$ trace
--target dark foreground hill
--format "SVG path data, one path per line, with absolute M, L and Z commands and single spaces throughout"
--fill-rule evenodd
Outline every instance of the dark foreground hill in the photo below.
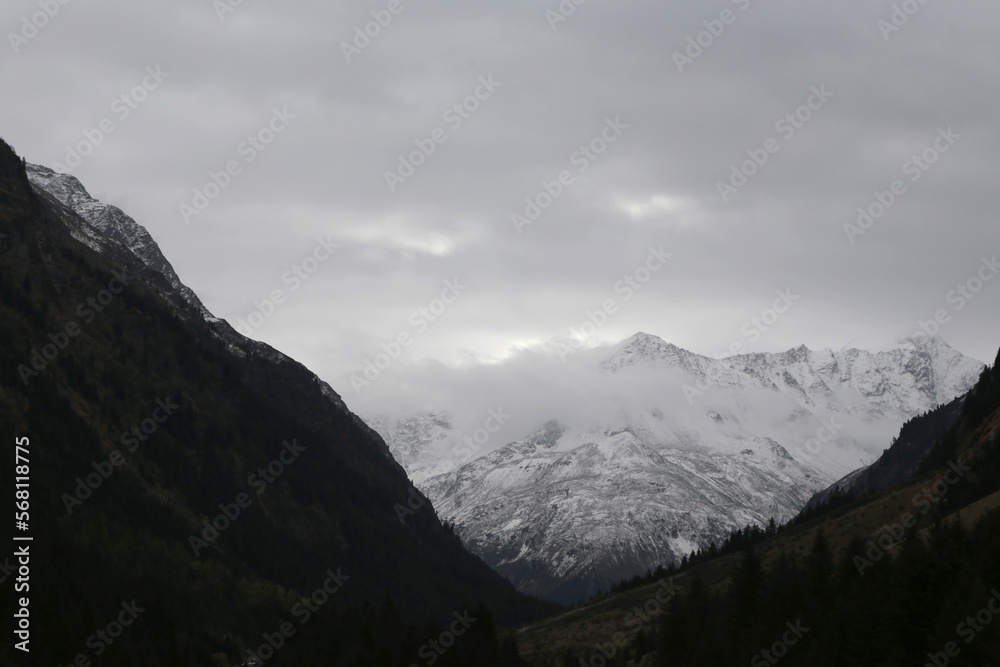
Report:
M 13 499 L 14 439 L 26 438 L 30 483 L 30 556 L 30 658 L 4 642 L 0 664 L 236 665 L 256 651 L 271 665 L 408 665 L 413 663 L 506 665 L 518 662 L 513 647 L 499 638 L 494 623 L 513 626 L 557 609 L 522 595 L 470 553 L 412 487 L 380 438 L 351 413 L 335 393 L 303 366 L 207 317 L 121 244 L 100 236 L 69 210 L 29 184 L 21 158 L 0 141 L 0 431 L 4 441 L 2 497 Z M 7 580 L 2 587 L 3 632 L 8 638 L 19 601 Z M 11 546 L 2 546 L 0 563 L 10 564 Z M 400 519 L 397 504 L 420 508 Z

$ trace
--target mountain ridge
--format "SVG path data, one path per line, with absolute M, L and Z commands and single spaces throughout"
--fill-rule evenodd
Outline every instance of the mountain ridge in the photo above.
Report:
M 102 203 L 92 197 L 80 181 L 74 176 L 57 172 L 47 167 L 25 162 L 28 178 L 33 186 L 51 196 L 85 220 L 92 228 L 101 234 L 122 244 L 148 267 L 163 276 L 172 288 L 207 319 L 213 316 L 192 290 L 180 280 L 172 266 L 148 231 L 118 207 Z M 76 239 L 101 252 L 100 240 L 88 235 L 79 234 Z
M 32 565 L 40 572 L 64 572 L 67 576 L 35 578 L 31 583 L 32 629 L 47 640 L 31 647 L 38 661 L 57 665 L 77 654 L 81 641 L 126 599 L 148 606 L 148 622 L 139 622 L 115 649 L 115 664 L 177 665 L 238 664 L 265 632 L 273 632 L 303 597 L 340 567 L 348 583 L 320 617 L 336 620 L 333 608 L 354 608 L 354 618 L 374 622 L 370 604 L 395 599 L 410 621 L 447 617 L 467 600 L 487 599 L 503 623 L 513 623 L 557 608 L 524 597 L 464 547 L 421 495 L 415 492 L 384 441 L 350 410 L 330 387 L 301 364 L 263 344 L 245 338 L 178 295 L 162 275 L 29 180 L 25 165 L 7 144 L 0 142 L 0 217 L 5 235 L 0 246 L 0 352 L 0 406 L 6 438 L 27 437 L 32 450 Z M 135 425 L 149 423 L 157 403 L 177 406 L 136 449 L 124 448 L 123 436 Z M 392 507 L 414 496 L 426 505 L 401 525 Z M 300 642 L 274 659 L 277 665 L 292 664 L 309 649 Z M 75 305 L 109 294 L 92 318 L 82 318 Z M 261 490 L 247 480 L 252 472 L 279 466 Z M 303 464 L 280 458 L 284 441 L 302 448 Z M 126 289 L 109 292 L 115 272 L 128 276 Z M 37 372 L 24 381 L 15 369 L 30 363 Z M 232 517 L 231 513 L 242 493 L 253 500 Z M 68 507 L 63 500 L 72 493 L 81 503 Z M 192 551 L 195 535 L 209 546 Z M 9 596 L 0 600 L 5 614 L 13 603 Z
M 631 390 L 619 407 L 605 405 L 604 422 L 552 420 L 532 432 L 498 442 L 488 449 L 469 451 L 455 420 L 445 411 L 369 419 L 415 482 L 474 551 L 526 591 L 568 603 L 634 574 L 679 560 L 684 553 L 724 539 L 733 528 L 793 518 L 815 494 L 876 455 L 903 421 L 933 407 L 938 398 L 965 391 L 974 384 L 984 365 L 957 352 L 941 340 L 902 340 L 897 348 L 874 353 L 860 350 L 814 352 L 804 345 L 784 352 L 746 354 L 719 360 L 692 353 L 643 332 L 608 350 L 589 382 L 614 383 L 607 396 Z M 638 518 L 628 513 L 639 504 L 658 507 Z M 572 470 L 575 482 L 567 484 L 559 472 Z M 591 520 L 596 513 L 605 516 L 605 523 Z M 562 488 L 562 499 L 550 491 Z

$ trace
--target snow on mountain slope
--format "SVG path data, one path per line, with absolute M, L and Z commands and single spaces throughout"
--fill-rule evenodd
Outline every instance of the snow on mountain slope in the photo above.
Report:
M 152 283 L 161 283 L 158 288 L 179 309 L 177 313 L 202 319 L 209 324 L 215 336 L 225 341 L 230 352 L 241 359 L 250 356 L 266 359 L 276 365 L 293 364 L 305 370 L 300 364 L 266 344 L 243 336 L 222 319 L 214 317 L 193 291 L 181 281 L 155 241 L 145 228 L 117 207 L 105 204 L 91 197 L 80 181 L 73 176 L 56 172 L 44 166 L 25 163 L 28 180 L 40 195 L 50 198 L 63 207 L 63 221 L 73 238 L 100 254 L 111 257 L 127 255 L 133 271 L 139 268 Z M 335 408 L 348 414 L 372 434 L 378 434 L 349 409 L 338 393 L 326 382 L 310 372 L 312 381 Z M 380 447 L 380 453 L 390 456 L 388 447 Z
M 599 433 L 570 431 L 553 422 L 526 440 L 507 445 L 453 472 L 429 479 L 423 487 L 441 516 L 456 525 L 467 546 L 525 591 L 570 602 L 656 564 L 676 561 L 699 545 L 724 539 L 733 526 L 791 517 L 788 508 L 802 505 L 824 481 L 814 472 L 793 460 L 783 448 L 766 438 L 747 442 L 745 450 L 734 456 L 655 448 L 628 430 Z
M 959 353 L 939 339 L 919 338 L 902 340 L 895 349 L 876 353 L 853 349 L 835 352 L 829 350 L 811 351 L 805 346 L 777 354 L 768 353 L 746 354 L 716 360 L 688 352 L 648 334 L 639 333 L 623 343 L 602 366 L 611 373 L 630 367 L 672 367 L 710 381 L 710 386 L 733 387 L 753 386 L 790 391 L 811 406 L 842 400 L 855 409 L 863 409 L 873 416 L 896 410 L 914 414 L 931 409 L 965 392 L 977 378 L 984 365 Z
M 88 222 L 99 234 L 94 234 L 89 229 L 71 228 L 74 238 L 100 252 L 103 248 L 101 235 L 118 242 L 127 248 L 148 267 L 163 276 L 174 290 L 206 318 L 211 318 L 211 314 L 192 290 L 182 283 L 173 268 L 147 230 L 120 209 L 94 199 L 76 177 L 56 172 L 46 167 L 27 163 L 26 168 L 29 180 L 33 186 L 47 193 Z
M 783 521 L 795 515 L 813 493 L 878 455 L 905 420 L 969 390 L 984 365 L 957 352 L 938 339 L 905 340 L 888 352 L 810 350 L 804 346 L 778 354 L 749 354 L 717 360 L 692 353 L 646 334 L 637 334 L 598 359 L 585 385 L 572 398 L 591 395 L 593 402 L 567 418 L 564 397 L 548 393 L 556 419 L 472 460 L 455 459 L 459 431 L 445 412 L 425 413 L 393 420 L 369 420 L 442 517 L 452 523 L 470 548 L 526 591 L 569 603 L 630 575 L 674 560 L 750 522 Z M 523 401 L 543 401 L 535 394 Z
M 414 483 L 419 484 L 431 477 L 451 471 L 468 457 L 455 451 L 463 433 L 453 427 L 448 416 L 444 412 L 423 412 L 411 418 L 395 419 L 380 417 L 365 420 L 371 428 L 393 443 L 392 455 L 404 468 Z

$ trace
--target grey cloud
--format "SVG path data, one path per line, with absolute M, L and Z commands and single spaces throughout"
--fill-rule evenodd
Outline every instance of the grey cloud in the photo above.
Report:
M 75 171 L 94 195 L 122 207 L 150 229 L 180 274 L 217 314 L 235 320 L 251 312 L 254 300 L 283 285 L 282 273 L 308 253 L 318 236 L 333 235 L 343 247 L 254 334 L 302 360 L 350 396 L 344 377 L 405 326 L 412 311 L 431 300 L 443 279 L 459 276 L 471 290 L 408 350 L 405 363 L 453 364 L 506 357 L 512 348 L 561 338 L 655 245 L 675 254 L 671 262 L 594 339 L 612 341 L 643 329 L 705 355 L 725 350 L 746 319 L 766 307 L 776 289 L 791 286 L 804 298 L 752 348 L 886 346 L 947 304 L 948 291 L 973 276 L 981 256 L 998 250 L 995 198 L 1000 149 L 995 121 L 999 8 L 982 3 L 928 3 L 886 42 L 876 22 L 891 15 L 893 2 L 614 3 L 589 0 L 553 32 L 544 14 L 559 2 L 411 3 L 349 64 L 338 46 L 387 3 L 245 2 L 220 22 L 209 2 L 93 2 L 68 4 L 21 52 L 0 54 L 5 96 L 0 133 L 31 161 L 52 165 L 106 114 L 111 100 L 134 86 L 146 66 L 160 64 L 171 74 Z M 948 125 L 963 136 L 866 234 L 850 245 L 842 227 L 901 175 L 903 164 Z M 183 224 L 177 208 L 231 159 L 244 139 L 264 127 L 273 108 L 286 106 L 298 117 L 190 224 Z M 618 115 L 630 128 L 521 235 L 509 218 L 570 164 L 570 156 Z M 997 280 L 953 316 L 941 333 L 955 348 L 989 362 L 995 356 L 1000 285 Z M 396 192 L 390 192 L 383 173 L 439 126 L 449 137 Z M 780 138 L 781 149 L 726 203 L 716 185 L 770 137 Z M 726 8 L 736 19 L 681 75 L 671 57 Z M 787 140 L 774 127 L 823 83 L 836 95 Z M 491 74 L 503 85 L 455 130 L 442 115 Z M 0 9 L 0 25 L 12 31 L 37 5 L 19 0 Z M 402 374 L 385 378 L 385 400 L 405 391 Z

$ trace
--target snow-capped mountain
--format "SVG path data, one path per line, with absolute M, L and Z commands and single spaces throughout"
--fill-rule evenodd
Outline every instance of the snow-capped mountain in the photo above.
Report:
M 658 448 L 629 429 L 601 432 L 574 432 L 553 422 L 525 440 L 509 444 L 450 473 L 431 478 L 422 487 L 442 517 L 456 525 L 466 545 L 523 590 L 568 602 L 657 564 L 674 562 L 700 545 L 724 539 L 733 527 L 790 517 L 789 509 L 805 504 L 814 489 L 826 485 L 821 475 L 794 460 L 777 442 L 763 438 L 748 440 L 745 448 L 734 456 Z
M 279 365 L 294 365 L 307 373 L 330 403 L 360 423 L 361 419 L 349 410 L 339 395 L 324 381 L 285 355 L 266 344 L 243 336 L 225 321 L 212 315 L 193 290 L 183 283 L 152 237 L 145 228 L 120 209 L 94 199 L 75 176 L 56 172 L 46 167 L 25 162 L 24 166 L 30 183 L 38 195 L 49 198 L 60 211 L 62 220 L 72 237 L 102 255 L 119 259 L 133 271 L 138 271 L 170 301 L 175 304 L 179 316 L 205 320 L 210 325 L 213 335 L 225 342 L 230 352 L 239 357 L 258 357 Z M 364 423 L 365 430 L 372 430 Z
M 94 199 L 75 176 L 56 172 L 44 166 L 26 163 L 26 170 L 31 184 L 50 195 L 89 224 L 90 230 L 85 226 L 70 226 L 71 233 L 77 240 L 100 252 L 104 250 L 108 238 L 116 241 L 126 248 L 150 269 L 163 276 L 174 291 L 195 308 L 207 319 L 212 315 L 192 290 L 181 282 L 175 271 L 147 230 L 120 209 Z
M 429 478 L 455 469 L 459 463 L 470 458 L 459 444 L 464 434 L 453 426 L 447 414 L 440 411 L 428 411 L 403 419 L 377 417 L 365 420 L 371 428 L 393 443 L 392 455 L 404 468 L 412 481 L 418 485 Z
M 739 355 L 722 359 L 713 359 L 688 352 L 649 334 L 639 333 L 623 343 L 602 366 L 608 371 L 615 372 L 634 366 L 675 368 L 689 373 L 708 387 L 754 387 L 791 392 L 808 405 L 833 407 L 839 399 L 846 407 L 865 410 L 874 417 L 893 410 L 906 414 L 915 414 L 932 409 L 966 392 L 976 380 L 983 367 L 982 363 L 964 356 L 939 339 L 921 338 L 902 339 L 893 350 L 874 353 L 858 349 L 812 351 L 804 345 L 782 353 L 763 353 Z M 692 386 L 695 395 L 704 388 L 697 382 Z
M 631 575 L 674 560 L 751 522 L 784 521 L 795 515 L 812 494 L 879 454 L 906 420 L 966 392 L 975 382 L 984 366 L 935 339 L 905 340 L 886 352 L 810 350 L 804 346 L 778 354 L 748 354 L 718 360 L 689 352 L 642 332 L 603 354 L 589 379 L 603 407 L 598 417 L 583 409 L 575 421 L 551 420 L 510 442 L 465 458 L 455 456 L 462 432 L 445 412 L 424 413 L 402 418 L 368 420 L 444 519 L 452 523 L 468 546 L 525 591 L 570 602 Z

